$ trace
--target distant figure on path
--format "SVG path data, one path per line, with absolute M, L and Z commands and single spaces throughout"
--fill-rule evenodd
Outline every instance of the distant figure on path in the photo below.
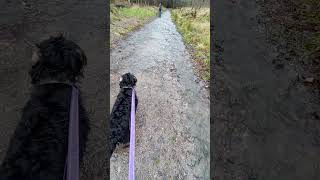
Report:
M 161 17 L 162 5 L 162 3 L 160 1 L 159 8 L 159 17 Z

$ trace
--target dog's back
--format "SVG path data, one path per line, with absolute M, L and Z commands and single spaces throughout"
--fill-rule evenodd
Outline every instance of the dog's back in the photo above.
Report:
M 109 138 L 109 156 L 111 157 L 117 145 L 117 144 L 121 143 L 124 144 L 129 143 L 130 139 L 130 121 L 131 105 L 132 91 L 135 86 L 137 81 L 136 77 L 132 74 L 131 73 L 127 73 L 123 75 L 122 76 L 120 82 L 120 91 L 118 95 L 112 110 L 111 115 L 110 131 Z M 136 93 L 135 95 L 135 112 L 137 109 L 138 103 L 138 99 Z
M 112 110 L 111 115 L 110 131 L 109 146 L 110 151 L 109 152 L 111 156 L 112 154 L 115 149 L 117 144 L 120 143 L 128 143 L 130 139 L 130 127 L 129 129 L 130 119 L 131 103 L 132 89 L 121 89 L 118 95 Z M 138 101 L 136 97 L 136 99 L 136 104 Z
M 64 84 L 47 84 L 35 87 L 29 100 L 24 108 L 21 121 L 19 123 L 11 140 L 6 156 L 1 166 L 0 175 L 0 179 L 17 180 L 61 180 L 63 177 L 64 168 L 68 145 L 68 133 L 69 117 L 71 90 L 71 86 Z M 80 157 L 81 159 L 85 147 L 85 143 L 88 131 L 88 119 L 85 111 L 79 100 L 80 104 L 79 106 L 80 134 Z

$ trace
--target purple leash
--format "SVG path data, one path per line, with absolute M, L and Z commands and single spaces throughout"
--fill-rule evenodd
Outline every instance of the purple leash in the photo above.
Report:
M 135 148 L 135 93 L 134 88 L 132 88 L 132 92 L 131 109 L 131 116 L 130 124 L 131 122 L 130 131 L 130 142 L 129 159 L 129 180 L 133 180 L 135 179 L 134 170 L 134 166 Z
M 73 86 L 72 87 L 72 93 L 70 107 L 69 131 L 68 140 L 68 149 L 67 156 L 64 173 L 64 180 L 79 180 L 79 114 L 78 99 L 79 93 L 77 88 Z

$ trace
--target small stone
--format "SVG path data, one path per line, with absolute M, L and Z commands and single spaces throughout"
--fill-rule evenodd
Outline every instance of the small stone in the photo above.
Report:
M 306 78 L 304 82 L 309 83 L 313 83 L 314 79 L 315 78 L 310 77 L 308 78 Z

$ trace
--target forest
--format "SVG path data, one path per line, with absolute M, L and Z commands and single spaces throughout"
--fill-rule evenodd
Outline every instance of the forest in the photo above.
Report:
M 171 8 L 188 7 L 198 8 L 205 7 L 210 7 L 210 1 L 208 0 L 111 0 L 111 3 L 124 3 L 135 4 L 153 6 L 158 6 L 160 3 L 167 8 Z

